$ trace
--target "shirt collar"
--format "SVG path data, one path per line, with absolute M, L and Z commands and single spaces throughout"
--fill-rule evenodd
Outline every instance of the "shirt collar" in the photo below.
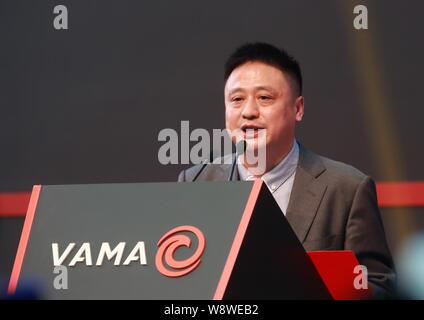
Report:
M 278 190 L 281 185 L 295 173 L 299 158 L 299 148 L 298 144 L 295 139 L 292 148 L 285 158 L 282 159 L 279 164 L 270 171 L 264 174 L 261 178 L 266 184 L 269 189 L 272 193 Z M 241 180 L 253 180 L 256 178 L 239 162 L 237 163 L 238 169 Z

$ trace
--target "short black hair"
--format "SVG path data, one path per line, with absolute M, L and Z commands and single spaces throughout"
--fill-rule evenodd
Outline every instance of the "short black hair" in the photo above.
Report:
M 301 70 L 298 62 L 283 49 L 280 49 L 270 44 L 259 42 L 247 43 L 237 48 L 229 57 L 225 64 L 225 73 L 224 80 L 227 81 L 227 80 L 234 69 L 248 62 L 258 61 L 276 67 L 291 78 L 294 91 L 298 96 L 302 95 L 302 79 Z

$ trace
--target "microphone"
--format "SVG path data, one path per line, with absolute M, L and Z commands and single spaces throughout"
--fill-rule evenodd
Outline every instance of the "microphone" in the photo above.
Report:
M 205 159 L 202 161 L 203 163 L 200 169 L 195 176 L 192 181 L 193 182 L 197 181 L 196 180 L 200 175 L 209 163 L 213 162 L 213 151 L 212 149 L 209 153 L 209 159 Z
M 243 154 L 246 150 L 247 144 L 245 140 L 240 140 L 236 145 L 236 150 L 235 157 L 233 161 L 230 174 L 227 181 L 232 181 L 236 164 L 237 162 L 238 157 Z

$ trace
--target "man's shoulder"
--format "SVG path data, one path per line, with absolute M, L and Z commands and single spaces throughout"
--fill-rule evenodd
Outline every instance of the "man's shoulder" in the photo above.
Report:
M 300 152 L 301 153 L 298 165 L 311 172 L 321 165 L 323 169 L 320 178 L 322 178 L 333 184 L 345 183 L 356 186 L 367 178 L 369 178 L 366 174 L 349 164 L 320 155 L 306 148 L 301 145 Z M 179 174 L 178 181 L 193 181 L 194 177 L 198 181 L 227 181 L 231 171 L 231 167 L 234 157 L 234 153 L 223 157 L 217 158 L 211 163 L 207 164 L 198 164 L 184 170 Z
M 344 187 L 341 189 L 345 189 L 345 187 L 355 189 L 363 182 L 371 179 L 368 175 L 352 165 L 344 162 L 335 160 L 318 154 L 314 154 L 316 161 L 320 161 L 325 169 L 321 175 L 320 178 L 326 181 L 328 185 L 331 185 L 335 187 Z
M 309 150 L 305 150 L 303 162 L 299 161 L 299 167 L 303 167 L 304 170 L 314 177 L 313 182 L 327 187 L 327 194 L 331 197 L 336 197 L 351 202 L 356 195 L 361 190 L 371 194 L 375 193 L 375 184 L 371 177 L 360 170 L 349 164 L 316 154 Z M 309 176 L 305 176 L 303 172 L 298 178 L 303 182 L 299 185 L 304 185 L 305 181 L 311 181 Z
M 335 177 L 343 178 L 348 179 L 361 181 L 368 176 L 366 174 L 355 167 L 349 164 L 322 156 L 319 156 L 321 159 L 329 174 Z
M 300 148 L 299 165 L 301 167 L 314 176 L 321 179 L 328 180 L 328 182 L 335 183 L 347 182 L 356 185 L 370 177 L 363 172 L 350 164 L 340 161 L 318 154 L 299 143 Z

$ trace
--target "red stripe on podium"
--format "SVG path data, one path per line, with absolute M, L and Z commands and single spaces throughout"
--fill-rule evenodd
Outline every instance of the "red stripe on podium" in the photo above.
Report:
M 14 263 L 10 280 L 7 293 L 11 295 L 15 293 L 17 286 L 22 266 L 27 246 L 33 222 L 38 201 L 41 190 L 41 185 L 34 185 L 33 190 L 29 203 L 21 236 L 16 257 Z
M 213 298 L 213 300 L 222 300 L 224 296 L 227 286 L 235 264 L 241 246 L 249 223 L 257 200 L 262 186 L 262 179 L 256 179 L 253 185 L 246 204 L 243 215 L 239 225 L 234 239 L 226 262 Z

